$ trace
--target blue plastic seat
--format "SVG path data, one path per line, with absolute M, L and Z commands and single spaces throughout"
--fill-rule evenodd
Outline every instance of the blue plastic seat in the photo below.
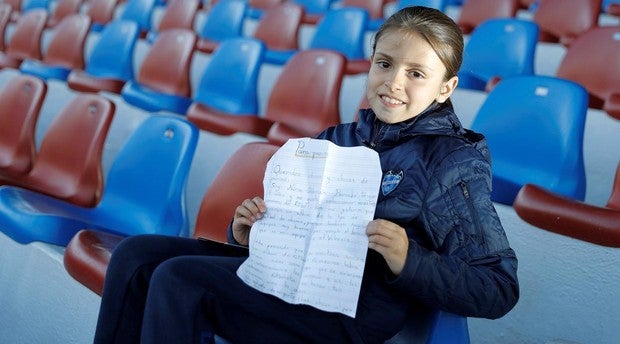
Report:
M 516 76 L 504 79 L 489 93 L 473 122 L 470 128 L 483 134 L 487 137 L 492 160 L 492 171 L 493 175 L 492 198 L 495 202 L 511 205 L 520 188 L 527 183 L 535 184 L 573 199 L 584 200 L 586 185 L 583 155 L 583 145 L 584 129 L 588 103 L 588 94 L 584 87 L 571 81 L 547 76 Z
M 291 0 L 300 5 L 304 8 L 304 16 L 301 22 L 305 24 L 316 25 L 320 21 L 325 14 L 332 9 L 332 6 L 335 1 L 333 0 Z
M 54 29 L 44 56 L 42 60 L 26 59 L 21 63 L 19 68 L 22 73 L 29 74 L 39 77 L 45 80 L 53 79 L 65 81 L 72 69 L 83 69 L 85 64 L 84 60 L 86 39 L 90 30 L 91 19 L 84 14 L 74 14 L 64 18 Z
M 151 46 L 140 66 L 137 78 L 128 81 L 121 91 L 121 96 L 125 102 L 149 112 L 167 111 L 178 114 L 185 114 L 192 101 L 192 96 L 190 72 L 196 38 L 194 31 L 183 29 L 169 29 L 159 34 L 156 40 Z
M 465 47 L 462 66 L 458 74 L 459 78 L 458 87 L 476 90 L 490 90 L 499 79 L 517 75 L 530 75 L 534 74 L 535 55 L 539 32 L 538 25 L 529 20 L 513 18 L 488 19 L 474 29 Z
M 94 45 L 88 59 L 84 70 L 73 69 L 67 77 L 67 83 L 69 87 L 75 90 L 85 92 L 93 92 L 106 91 L 119 94 L 126 81 L 133 79 L 134 75 L 133 63 L 135 47 L 138 39 L 139 31 L 136 23 L 128 20 L 115 20 L 106 25 L 99 35 L 97 42 Z
M 208 116 L 209 111 L 229 115 L 244 114 L 259 114 L 258 93 L 258 79 L 261 66 L 263 62 L 265 47 L 261 41 L 250 38 L 235 38 L 224 41 L 213 54 L 202 75 L 199 86 L 193 103 L 187 111 L 188 120 L 192 121 L 194 118 Z
M 241 0 L 225 0 L 216 2 L 208 13 L 202 25 L 197 32 L 198 38 L 196 45 L 196 49 L 205 53 L 210 53 L 214 51 L 221 42 L 227 39 L 243 36 L 243 27 L 245 18 L 245 14 L 248 7 L 247 1 Z
M 124 8 L 118 19 L 126 20 L 130 20 L 136 22 L 140 31 L 140 34 L 145 37 L 147 33 L 151 30 L 152 26 L 152 18 L 155 7 L 157 0 L 129 0 L 124 3 Z
M 369 19 L 368 13 L 365 9 L 352 7 L 346 7 L 337 9 L 329 10 L 318 23 L 312 39 L 309 44 L 308 49 L 325 49 L 337 51 L 346 57 L 347 62 L 345 74 L 352 74 L 367 73 L 370 68 L 370 60 L 365 56 L 366 34 L 366 29 Z
M 185 203 L 185 194 L 186 182 L 198 139 L 198 130 L 194 125 L 182 119 L 167 115 L 154 115 L 147 117 L 144 121 L 133 133 L 116 157 L 107 175 L 105 187 L 100 203 L 93 207 L 80 207 L 43 194 L 15 187 L 5 186 L 0 187 L 0 229 L 16 241 L 22 243 L 41 241 L 65 246 L 76 233 L 85 227 L 123 235 L 132 235 L 144 233 L 158 233 L 168 235 L 188 235 L 188 221 Z

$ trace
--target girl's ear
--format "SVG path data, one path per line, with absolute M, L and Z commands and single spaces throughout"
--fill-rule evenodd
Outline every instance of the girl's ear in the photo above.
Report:
M 457 76 L 453 76 L 452 78 L 445 82 L 444 82 L 438 95 L 436 99 L 437 103 L 444 103 L 450 96 L 458 85 L 458 78 Z

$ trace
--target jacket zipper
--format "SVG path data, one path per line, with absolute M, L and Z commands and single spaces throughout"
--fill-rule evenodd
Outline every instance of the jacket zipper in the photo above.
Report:
M 475 226 L 478 231 L 481 232 L 481 227 L 479 219 L 476 212 L 475 211 L 472 199 L 471 199 L 467 185 L 464 181 L 461 181 L 460 184 L 461 188 L 471 215 L 474 221 Z M 483 234 L 481 238 L 486 248 L 486 241 L 484 235 Z
M 386 126 L 387 125 L 381 124 L 380 124 L 376 132 L 373 136 L 372 140 L 369 143 L 370 148 L 375 149 L 377 145 L 379 136 L 380 136 L 382 131 L 383 131 Z

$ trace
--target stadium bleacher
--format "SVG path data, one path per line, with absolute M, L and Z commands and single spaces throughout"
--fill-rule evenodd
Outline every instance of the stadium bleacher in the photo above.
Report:
M 509 314 L 498 320 L 468 318 L 469 332 L 472 343 L 615 343 L 618 337 L 617 321 L 620 317 L 620 270 L 616 267 L 620 257 L 620 248 L 602 246 L 539 229 L 521 219 L 510 205 L 496 203 L 497 209 L 510 241 L 518 256 L 521 300 Z M 64 247 L 36 242 L 27 245 L 19 244 L 3 233 L 0 229 L 0 343 L 91 343 L 99 305 L 99 296 L 72 278 L 63 267 Z M 619 120 L 612 117 L 603 110 L 590 108 L 587 112 L 584 134 L 583 151 L 586 179 L 585 203 L 604 206 L 609 198 L 617 165 L 620 160 Z M 223 136 L 201 130 L 187 182 L 186 204 L 190 228 L 194 229 L 202 198 L 219 169 L 234 152 L 245 143 L 266 141 L 265 138 L 243 133 Z M 102 91 L 116 106 L 114 119 L 108 133 L 102 157 L 103 173 L 106 177 L 117 154 L 136 129 L 152 113 L 127 103 L 120 94 Z M 63 80 L 47 80 L 48 90 L 36 124 L 35 141 L 38 150 L 46 132 L 61 111 L 79 91 L 69 88 Z M 340 120 L 346 122 L 353 120 L 365 87 L 365 75 L 346 75 L 339 94 Z M 537 75 L 555 76 L 568 48 L 560 43 L 537 42 L 534 70 Z M 470 126 L 488 94 L 484 91 L 458 88 L 452 98 L 457 113 L 466 127 Z M 282 65 L 266 64 L 261 67 L 258 82 L 259 113 L 264 116 L 271 91 L 282 70 Z M 210 60 L 210 54 L 196 50 L 190 67 L 191 91 L 197 90 L 201 74 Z M 133 68 L 138 72 L 151 44 L 141 37 L 133 51 Z M 316 24 L 303 23 L 299 33 L 299 49 L 308 49 Z M 620 28 L 620 18 L 601 9 L 598 25 Z M 149 27 L 157 28 L 165 9 L 166 1 L 156 1 Z M 196 33 L 209 15 L 209 5 L 203 2 L 192 24 Z M 251 38 L 260 18 L 246 16 L 242 34 Z M 17 68 L 0 69 L 0 87 L 21 73 Z M 516 17 L 534 21 L 535 5 L 528 4 L 517 11 Z M 457 21 L 460 13 L 459 1 L 447 1 L 445 12 Z M 93 29 L 89 34 L 84 52 L 86 61 L 100 33 Z M 44 52 L 49 42 L 53 27 L 47 27 L 39 42 Z M 115 3 L 114 18 L 121 18 L 125 6 L 133 0 Z M 8 22 L 4 41 L 10 42 L 16 23 Z M 80 11 L 87 14 L 95 0 L 82 3 Z M 50 16 L 60 0 L 50 0 L 48 9 Z M 368 55 L 372 34 L 369 30 L 365 49 Z M 386 14 L 395 5 L 395 1 L 386 2 Z M 166 115 L 183 118 L 181 114 L 169 113 Z M 333 2 L 332 7 L 340 6 L 339 2 Z

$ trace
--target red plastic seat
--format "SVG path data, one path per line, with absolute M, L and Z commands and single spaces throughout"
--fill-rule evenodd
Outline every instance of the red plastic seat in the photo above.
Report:
M 80 10 L 83 0 L 58 0 L 57 3 L 48 19 L 47 24 L 48 27 L 53 27 L 60 23 L 64 18 L 74 14 L 80 13 Z
M 150 112 L 167 111 L 179 114 L 184 114 L 191 103 L 192 93 L 190 71 L 196 39 L 196 35 L 193 31 L 185 29 L 169 29 L 160 33 L 155 41 L 150 47 L 140 66 L 136 80 L 130 80 L 126 83 L 121 91 L 121 95 L 126 102 Z
M 461 5 L 461 10 L 457 22 L 464 34 L 469 34 L 479 25 L 487 19 L 502 18 L 510 18 L 515 17 L 519 8 L 519 0 L 468 0 Z
M 569 5 L 566 0 L 540 0 L 534 13 L 533 19 L 540 27 L 540 33 L 539 40 L 543 42 L 560 43 L 566 46 L 572 45 L 573 40 L 590 29 L 597 26 L 602 4 L 602 0 L 572 0 Z
M 265 137 L 271 142 L 279 145 L 294 137 L 314 136 L 324 129 L 340 123 L 339 100 L 346 62 L 344 55 L 328 50 L 310 49 L 297 52 L 283 68 L 271 91 L 265 113 L 262 117 L 256 114 L 238 115 L 205 112 L 197 113 L 188 112 L 187 118 L 202 129 L 223 135 L 227 135 L 237 132 L 243 132 Z
M 287 1 L 265 10 L 256 27 L 253 36 L 265 43 L 268 50 L 265 58 L 268 63 L 284 64 L 288 60 L 290 52 L 296 52 L 299 48 L 299 32 L 304 11 L 302 6 L 293 2 Z
M 83 93 L 78 95 L 62 109 L 44 135 L 35 161 L 29 173 L 22 178 L 14 178 L 8 181 L 11 184 L 49 195 L 82 206 L 93 206 L 100 200 L 104 185 L 102 163 L 102 154 L 106 137 L 111 124 L 115 109 L 114 103 L 103 96 Z
M 589 204 L 564 197 L 534 184 L 526 184 L 518 193 L 513 206 L 518 215 L 525 221 L 539 228 L 587 242 L 610 247 L 620 247 L 620 164 L 618 164 L 610 197 L 605 206 Z
M 17 21 L 7 46 L 5 52 L 0 54 L 0 68 L 9 68 L 18 69 L 22 61 L 26 59 L 31 59 L 42 60 L 41 40 L 46 24 L 48 16 L 47 10 L 43 9 L 33 9 L 22 15 Z
M 113 19 L 119 0 L 88 0 L 88 7 L 85 13 L 90 17 L 93 26 L 93 30 L 97 31 L 101 31 L 102 28 Z
M 156 31 L 150 31 L 147 35 L 147 39 L 151 42 L 155 40 L 157 33 L 174 28 L 192 30 L 194 29 L 194 22 L 200 1 L 198 0 L 171 0 L 166 2 L 165 9 L 162 15 L 161 19 L 158 23 Z
M 196 227 L 193 234 L 194 237 L 202 237 L 224 242 L 226 241 L 226 231 L 234 214 L 235 209 L 244 199 L 263 194 L 262 183 L 263 175 L 266 164 L 278 147 L 264 142 L 253 142 L 240 147 L 227 161 L 221 169 L 204 195 L 197 217 Z M 71 276 L 96 293 L 101 295 L 106 270 L 113 249 L 125 237 L 93 230 L 86 229 L 77 233 L 68 244 L 64 256 L 64 265 Z M 234 185 L 230 183 L 232 177 L 235 181 Z M 247 174 L 250 169 L 256 173 Z
M 43 80 L 28 75 L 17 75 L 7 82 L 0 91 L 0 176 L 22 177 L 30 171 L 36 154 L 36 150 L 34 134 L 39 113 L 46 95 L 47 87 Z
M 615 118 L 620 119 L 620 59 L 615 57 L 620 56 L 620 26 L 600 26 L 589 30 L 580 36 L 568 47 L 556 73 L 557 77 L 568 79 L 578 83 L 585 87 L 589 94 L 589 107 L 604 110 Z
M 86 40 L 90 30 L 91 19 L 84 14 L 73 14 L 65 18 L 54 28 L 44 56 L 41 61 L 29 59 L 22 62 L 20 66 L 20 72 L 35 75 L 47 80 L 48 79 L 66 80 L 71 70 L 76 69 L 82 70 L 85 66 L 85 48 Z

